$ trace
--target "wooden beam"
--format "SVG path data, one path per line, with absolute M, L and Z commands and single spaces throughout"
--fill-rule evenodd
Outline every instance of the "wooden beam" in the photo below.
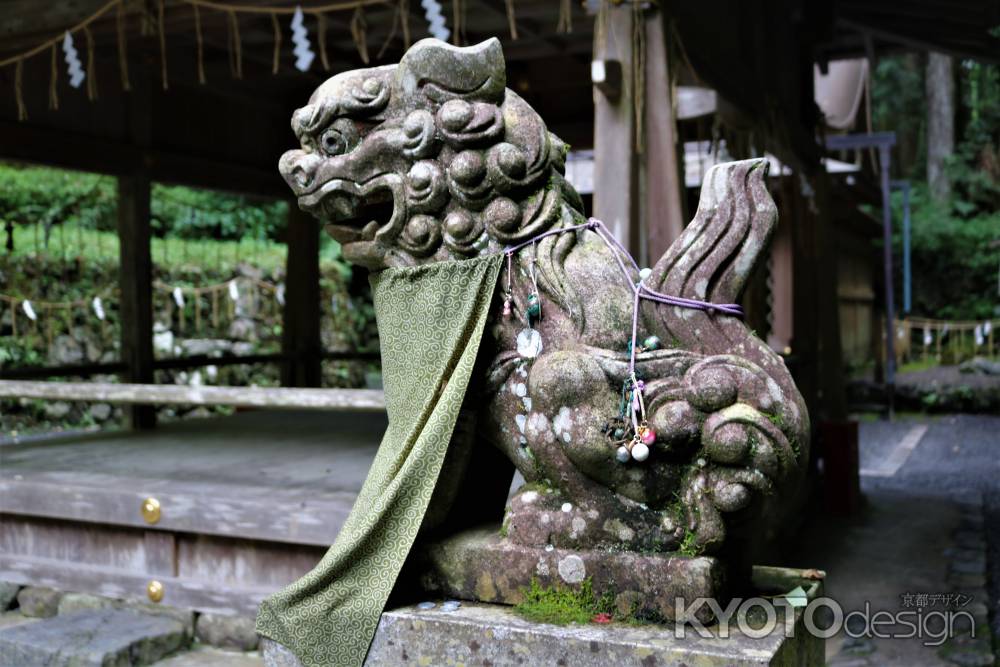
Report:
M 338 410 L 378 412 L 385 410 L 384 393 L 380 390 L 358 389 L 301 389 L 285 388 L 166 385 L 121 383 L 23 381 L 19 380 L 0 380 L 0 398 L 15 398 L 99 402 L 132 405 L 150 404 L 163 405 L 223 405 L 248 408 Z
M 289 203 L 285 305 L 283 316 L 282 345 L 283 353 L 295 357 L 282 368 L 281 383 L 287 387 L 317 387 L 321 385 L 322 373 L 321 365 L 322 343 L 320 333 L 319 252 L 319 239 L 320 225 L 313 217 L 301 211 L 294 201 Z
M 153 353 L 152 266 L 150 239 L 150 180 L 147 172 L 141 169 L 131 174 L 118 177 L 118 233 L 120 244 L 119 280 L 120 288 L 121 358 L 128 368 L 122 376 L 126 381 L 136 383 L 152 383 L 154 379 Z M 130 426 L 136 429 L 147 429 L 155 426 L 155 410 L 152 406 L 134 405 L 127 413 Z
M 150 180 L 284 198 L 289 190 L 274 168 L 265 169 L 226 161 L 151 149 L 143 149 L 136 146 L 24 123 L 0 121 L 0 157 L 60 167 L 115 175 L 131 173 L 145 164 Z

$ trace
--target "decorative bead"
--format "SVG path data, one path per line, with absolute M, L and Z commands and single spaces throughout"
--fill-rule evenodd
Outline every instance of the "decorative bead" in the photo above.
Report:
M 512 313 L 511 302 L 508 297 L 504 302 L 503 307 L 503 311 L 502 313 L 504 318 L 510 318 Z
M 527 302 L 527 314 L 530 319 L 535 319 L 539 317 L 541 313 L 541 308 L 538 296 L 535 292 L 528 295 Z
M 651 269 L 647 267 L 640 270 L 639 275 L 641 281 L 643 281 L 651 275 Z
M 624 446 L 620 446 L 616 452 L 616 458 L 619 463 L 624 463 L 628 462 L 631 457 L 629 450 Z
M 647 426 L 640 426 L 638 430 L 638 435 L 641 442 L 647 445 L 651 444 L 655 441 L 656 437 L 655 431 Z
M 660 346 L 660 340 L 656 335 L 652 335 L 643 340 L 643 347 L 647 350 L 657 350 Z
M 626 434 L 624 429 L 620 428 L 616 428 L 613 433 L 613 437 L 616 441 L 624 439 Z
M 639 462 L 645 461 L 649 455 L 649 447 L 641 442 L 633 445 L 631 452 L 631 457 L 635 460 Z

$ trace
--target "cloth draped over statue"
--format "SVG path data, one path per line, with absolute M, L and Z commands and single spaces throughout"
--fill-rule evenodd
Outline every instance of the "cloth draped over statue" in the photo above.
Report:
M 503 255 L 492 254 L 465 261 L 442 262 L 412 267 L 387 269 L 372 275 L 373 298 L 381 345 L 382 368 L 389 425 L 354 506 L 336 540 L 319 564 L 304 577 L 262 602 L 257 619 L 257 632 L 291 649 L 306 667 L 353 667 L 362 665 L 385 605 L 417 535 L 431 499 L 475 365 Z

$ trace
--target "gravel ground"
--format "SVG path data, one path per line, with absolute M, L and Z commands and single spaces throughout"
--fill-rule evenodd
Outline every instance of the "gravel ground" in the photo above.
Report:
M 886 491 L 925 496 L 940 496 L 964 502 L 983 503 L 986 534 L 990 597 L 993 605 L 991 622 L 995 637 L 1000 637 L 1000 417 L 976 415 L 945 415 L 934 417 L 905 417 L 891 423 L 883 421 L 861 423 L 860 428 L 860 455 L 862 468 L 874 467 L 917 424 L 927 424 L 929 428 L 903 466 L 891 477 L 862 477 L 862 488 L 866 491 Z

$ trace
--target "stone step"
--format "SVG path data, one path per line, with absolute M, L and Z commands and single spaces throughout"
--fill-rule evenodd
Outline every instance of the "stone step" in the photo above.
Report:
M 192 650 L 179 653 L 155 663 L 153 667 L 264 667 L 264 660 L 258 652 L 247 652 L 229 651 L 211 647 L 200 646 Z
M 149 664 L 187 646 L 188 636 L 182 623 L 169 617 L 148 615 L 129 610 L 105 608 L 79 611 L 0 630 L 0 665 L 14 665 L 26 667 L 101 667 L 108 665 L 127 667 Z

